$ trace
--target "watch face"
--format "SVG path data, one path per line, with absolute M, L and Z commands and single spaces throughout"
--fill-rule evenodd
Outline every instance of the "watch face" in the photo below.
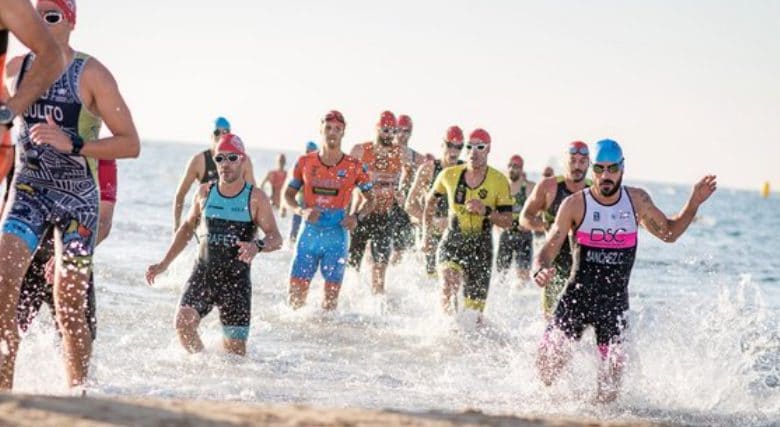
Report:
M 13 119 L 13 112 L 4 106 L 0 106 L 0 124 L 9 124 Z

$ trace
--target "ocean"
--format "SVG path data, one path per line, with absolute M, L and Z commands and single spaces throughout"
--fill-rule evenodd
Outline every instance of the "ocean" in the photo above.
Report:
M 147 266 L 160 260 L 172 238 L 172 198 L 188 158 L 205 146 L 144 142 L 140 159 L 119 161 L 119 197 L 111 235 L 97 250 L 95 267 L 98 307 L 98 337 L 94 347 L 91 395 L 226 400 L 271 403 L 302 403 L 320 406 L 458 411 L 473 409 L 492 414 L 585 416 L 605 420 L 642 420 L 693 425 L 763 426 L 780 424 L 780 244 L 780 197 L 762 199 L 758 193 L 721 188 L 702 208 L 686 234 L 673 244 L 663 243 L 642 230 L 630 287 L 628 350 L 630 361 L 620 399 L 609 405 L 594 405 L 597 358 L 592 331 L 576 345 L 573 362 L 554 386 L 544 387 L 535 373 L 536 348 L 545 326 L 540 313 L 539 288 L 494 277 L 486 307 L 487 326 L 476 330 L 460 317 L 448 318 L 440 313 L 437 282 L 425 276 L 421 257 L 409 254 L 401 265 L 389 268 L 386 301 L 371 296 L 368 269 L 347 274 L 337 313 L 323 313 L 318 307 L 322 297 L 322 279 L 316 276 L 306 308 L 293 313 L 285 303 L 292 249 L 287 243 L 277 252 L 259 255 L 252 264 L 253 310 L 247 358 L 232 357 L 221 350 L 221 332 L 216 311 L 204 319 L 200 328 L 207 350 L 191 356 L 179 346 L 172 323 L 181 290 L 196 258 L 194 240 L 152 288 L 143 279 Z M 67 393 L 58 344 L 51 317 L 44 311 L 24 338 L 17 363 L 16 391 L 27 393 L 58 394 Z M 658 206 L 669 215 L 677 212 L 688 196 L 691 186 L 631 182 L 629 168 L 625 184 L 647 187 Z M 274 162 L 275 151 L 250 150 L 259 182 Z M 277 219 L 283 236 L 288 239 L 290 217 Z M 288 151 L 288 168 L 294 163 L 295 153 Z

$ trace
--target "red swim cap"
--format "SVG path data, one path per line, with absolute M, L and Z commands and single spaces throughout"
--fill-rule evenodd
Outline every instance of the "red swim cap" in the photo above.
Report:
M 463 132 L 460 127 L 456 126 L 450 126 L 447 130 L 444 139 L 447 142 L 457 142 L 462 144 L 464 141 L 464 137 Z
M 379 120 L 377 124 L 377 128 L 396 128 L 397 124 L 396 119 L 393 113 L 389 111 L 382 112 Z
M 75 0 L 40 0 L 36 3 L 39 4 L 43 1 L 54 3 L 58 8 L 62 10 L 65 18 L 74 25 L 76 24 L 76 4 Z
M 407 115 L 401 115 L 398 117 L 397 126 L 400 128 L 407 128 L 411 129 L 413 126 L 411 117 Z
M 510 159 L 509 164 L 512 165 L 519 165 L 521 168 L 524 164 L 524 161 L 522 157 L 519 155 L 513 155 Z
M 220 140 L 215 149 L 215 153 L 235 153 L 244 155 L 245 153 L 244 143 L 242 141 L 238 136 L 231 133 L 229 133 L 221 136 Z
M 323 122 L 334 121 L 340 123 L 344 126 L 346 126 L 345 120 L 343 116 L 339 111 L 335 110 L 330 110 L 330 111 L 326 113 L 323 117 L 321 121 Z
M 479 141 L 485 144 L 491 144 L 491 138 L 488 132 L 483 129 L 479 128 L 470 133 L 469 141 Z

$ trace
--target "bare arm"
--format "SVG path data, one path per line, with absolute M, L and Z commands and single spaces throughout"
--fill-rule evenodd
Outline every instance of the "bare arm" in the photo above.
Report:
M 14 34 L 19 41 L 35 53 L 37 59 L 33 63 L 16 93 L 7 102 L 7 107 L 17 114 L 21 114 L 30 105 L 41 96 L 63 72 L 66 66 L 66 58 L 34 8 L 30 4 L 28 0 L 0 0 L 0 24 Z
M 534 186 L 533 190 L 525 203 L 519 218 L 520 226 L 528 230 L 537 231 L 546 231 L 546 225 L 539 214 L 546 209 L 548 204 L 546 187 L 549 186 L 549 178 L 541 181 L 538 185 Z
M 408 197 L 405 204 L 405 208 L 411 217 L 421 223 L 425 222 L 423 217 L 425 207 L 422 202 L 425 195 L 425 189 L 429 187 L 432 174 L 433 164 L 431 163 L 426 163 L 419 168 L 414 180 Z
M 112 227 L 112 223 L 114 210 L 114 203 L 101 201 L 99 205 L 99 218 L 98 233 L 96 242 L 96 246 L 106 239 L 110 233 Z
M 565 198 L 559 210 L 555 220 L 547 236 L 545 243 L 534 259 L 533 267 L 534 275 L 534 279 L 539 286 L 545 286 L 554 274 L 553 261 L 560 251 L 563 244 L 568 237 L 571 230 L 575 225 L 577 221 L 577 212 L 582 212 L 583 205 L 584 201 L 581 195 L 576 195 Z
M 703 177 L 694 187 L 691 196 L 682 209 L 676 216 L 669 218 L 659 209 L 655 205 L 646 190 L 635 188 L 629 188 L 629 194 L 637 209 L 640 222 L 650 233 L 662 240 L 670 243 L 676 241 L 686 230 L 696 215 L 698 208 L 715 192 L 717 185 L 716 178 L 713 174 Z
M 299 190 L 293 187 L 288 184 L 285 190 L 284 195 L 284 200 L 287 206 L 294 214 L 299 215 L 299 208 L 297 200 L 296 200 Z
M 252 195 L 254 206 L 253 216 L 255 223 L 264 233 L 264 243 L 263 252 L 270 252 L 278 250 L 282 245 L 282 238 L 275 221 L 271 204 L 269 198 L 260 189 L 255 189 Z
M 506 212 L 492 211 L 488 216 L 487 214 L 488 219 L 496 226 L 503 229 L 508 229 L 512 227 L 513 223 L 512 212 Z
M 174 200 L 173 209 L 173 229 L 174 233 L 178 230 L 185 197 L 193 182 L 196 182 L 197 178 L 197 163 L 201 156 L 199 154 L 191 158 L 188 164 L 186 172 L 182 177 L 178 186 Z

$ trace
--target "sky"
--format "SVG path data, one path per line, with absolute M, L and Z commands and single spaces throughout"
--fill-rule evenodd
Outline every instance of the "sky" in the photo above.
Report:
M 78 0 L 78 22 L 71 45 L 96 57 L 112 71 L 129 106 L 143 141 L 208 142 L 214 117 L 224 114 L 232 123 L 234 132 L 252 147 L 293 150 L 318 137 L 320 117 L 329 109 L 339 109 L 348 120 L 344 148 L 375 138 L 375 123 L 384 109 L 412 116 L 415 126 L 410 145 L 422 152 L 439 153 L 445 128 L 459 124 L 467 134 L 476 127 L 486 128 L 494 139 L 489 162 L 502 170 L 511 154 L 523 155 L 528 171 L 537 171 L 561 157 L 569 141 L 613 138 L 623 145 L 628 178 L 691 184 L 706 173 L 717 173 L 721 186 L 758 190 L 765 180 L 780 190 L 780 55 L 780 1 L 517 1 L 398 1 L 386 3 L 362 1 L 274 1 L 228 0 L 221 2 L 167 0 L 153 1 Z M 11 53 L 24 49 L 16 43 Z

